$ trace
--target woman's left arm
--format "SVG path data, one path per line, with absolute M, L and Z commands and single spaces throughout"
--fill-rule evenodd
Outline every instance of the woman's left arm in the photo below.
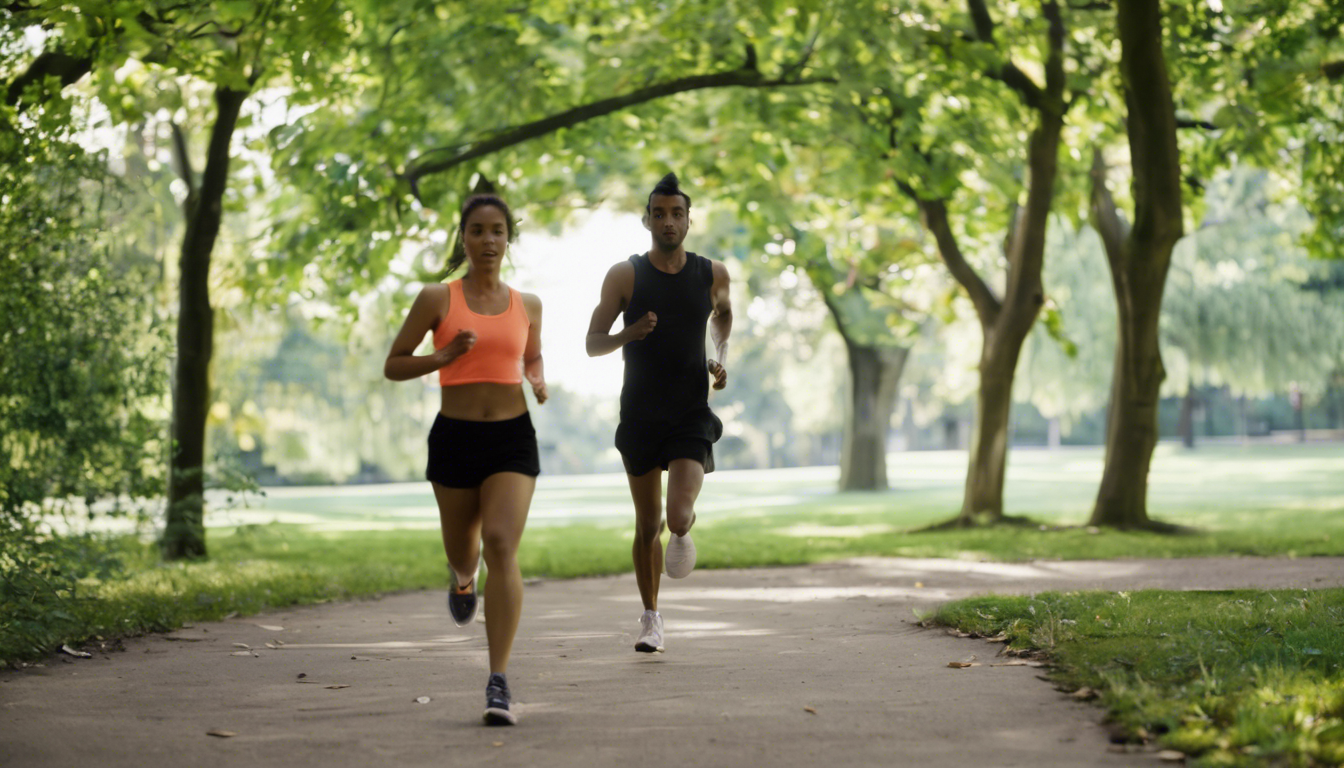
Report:
M 532 387 L 538 405 L 545 403 L 548 397 L 544 376 L 544 369 L 541 346 L 542 303 L 537 295 L 524 293 L 523 301 L 530 323 L 528 335 L 523 357 L 524 363 L 524 376 Z

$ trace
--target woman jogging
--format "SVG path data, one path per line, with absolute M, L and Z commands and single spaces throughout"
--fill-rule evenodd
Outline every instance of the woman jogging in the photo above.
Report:
M 495 195 L 474 195 L 462 205 L 458 246 L 449 262 L 449 274 L 466 261 L 467 275 L 450 283 L 428 285 L 419 293 L 391 349 L 385 365 L 385 377 L 397 381 L 412 380 L 438 370 L 442 391 L 440 411 L 430 432 L 426 477 L 432 484 L 440 514 L 443 543 L 452 577 L 447 606 L 456 625 L 466 626 L 476 617 L 478 564 L 482 553 L 489 573 L 485 608 L 490 667 L 484 717 L 488 725 L 511 725 L 517 723 L 505 674 L 522 607 L 522 579 L 516 556 L 539 471 L 538 445 L 521 384 L 526 378 L 539 405 L 547 400 L 540 345 L 541 301 L 534 295 L 521 293 L 502 282 L 499 271 L 508 246 L 516 236 L 512 214 L 504 201 Z M 421 356 L 413 354 L 427 333 L 432 333 L 435 352 Z

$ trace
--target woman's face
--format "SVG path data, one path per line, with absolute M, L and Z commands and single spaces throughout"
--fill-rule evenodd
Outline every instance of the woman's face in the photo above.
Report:
M 508 224 L 504 212 L 494 205 L 481 205 L 470 212 L 466 221 L 463 232 L 463 246 L 473 269 L 498 270 L 508 245 Z

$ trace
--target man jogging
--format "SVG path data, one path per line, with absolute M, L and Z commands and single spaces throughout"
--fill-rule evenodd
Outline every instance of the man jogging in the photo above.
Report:
M 656 607 L 663 563 L 670 578 L 685 578 L 695 566 L 696 551 L 689 532 L 695 523 L 694 505 L 706 473 L 714 470 L 712 446 L 722 434 L 722 424 L 707 405 L 710 375 L 715 389 L 723 389 L 728 378 L 724 363 L 732 323 L 728 272 L 723 264 L 686 251 L 683 244 L 690 225 L 691 198 L 679 188 L 676 174 L 668 174 L 655 186 L 646 203 L 644 222 L 652 237 L 651 250 L 614 265 L 607 273 L 585 342 L 589 356 L 605 355 L 622 348 L 625 362 L 620 414 L 615 443 L 623 458 L 635 508 L 636 530 L 632 553 L 636 577 L 644 608 L 636 651 L 663 652 L 663 620 Z M 661 546 L 663 470 L 667 471 L 667 526 L 672 530 L 665 556 Z M 709 324 L 716 358 L 705 357 L 705 331 Z M 609 333 L 618 315 L 625 315 L 621 332 Z

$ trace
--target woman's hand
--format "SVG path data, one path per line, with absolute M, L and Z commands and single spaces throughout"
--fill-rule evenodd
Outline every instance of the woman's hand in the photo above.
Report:
M 547 386 L 542 375 L 535 375 L 529 372 L 526 377 L 531 386 L 538 405 L 544 404 L 548 398 Z
M 441 367 L 445 366 L 469 352 L 476 342 L 477 336 L 474 331 L 462 328 L 448 344 L 438 351 L 441 358 Z

